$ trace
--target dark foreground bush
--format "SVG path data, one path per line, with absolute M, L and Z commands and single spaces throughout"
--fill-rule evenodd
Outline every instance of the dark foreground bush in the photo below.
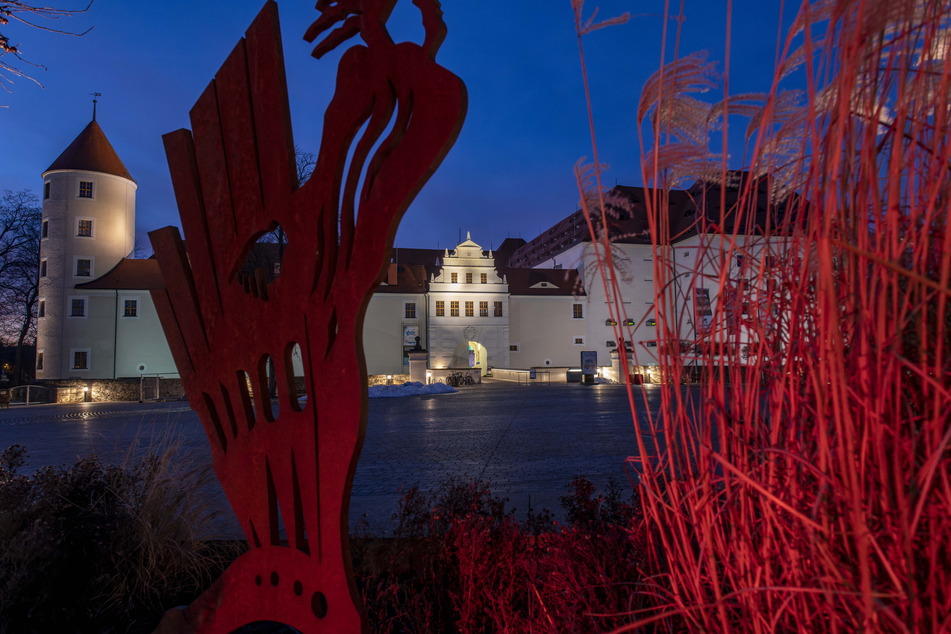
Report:
M 209 517 L 195 497 L 210 477 L 208 469 L 183 469 L 171 456 L 171 450 L 161 455 L 148 454 L 131 467 L 104 466 L 94 457 L 84 458 L 71 467 L 46 467 L 27 477 L 18 473 L 28 455 L 24 447 L 15 445 L 0 453 L 0 633 L 60 632 L 149 632 L 169 605 L 188 602 L 217 575 L 234 555 L 235 547 L 210 544 L 202 539 Z
M 638 588 L 642 553 L 639 522 L 632 504 L 622 500 L 621 488 L 613 482 L 602 495 L 584 478 L 576 478 L 562 501 L 567 522 L 556 524 L 548 512 L 531 513 L 520 523 L 484 483 L 447 482 L 437 494 L 425 494 L 416 487 L 407 488 L 401 498 L 394 538 L 358 535 L 352 542 L 354 569 L 372 632 L 601 632 L 629 622 L 642 603 Z M 199 494 L 211 476 L 208 469 L 182 469 L 168 453 L 146 456 L 131 467 L 104 466 L 94 458 L 84 458 L 71 467 L 43 468 L 30 477 L 18 473 L 27 456 L 25 448 L 13 446 L 0 454 L 0 634 L 151 632 L 167 608 L 190 603 L 243 549 L 243 544 L 206 541 L 207 509 Z M 294 631 L 276 624 L 259 623 L 242 630 L 242 634 Z
M 448 482 L 438 495 L 427 496 L 414 487 L 403 493 L 395 538 L 387 540 L 358 539 L 353 542 L 354 565 L 373 632 L 603 632 L 633 620 L 632 615 L 645 603 L 638 591 L 642 554 L 640 528 L 634 505 L 623 501 L 620 486 L 613 482 L 602 496 L 586 478 L 576 478 L 568 495 L 560 498 L 566 513 L 566 525 L 556 524 L 549 513 L 530 514 L 520 523 L 505 508 L 505 500 L 493 496 L 485 484 Z

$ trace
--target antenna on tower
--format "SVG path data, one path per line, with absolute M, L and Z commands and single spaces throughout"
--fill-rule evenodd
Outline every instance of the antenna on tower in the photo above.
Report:
M 97 109 L 98 97 L 102 96 L 102 93 L 94 92 L 89 94 L 93 97 L 93 112 L 92 121 L 96 121 L 97 112 L 96 111 Z

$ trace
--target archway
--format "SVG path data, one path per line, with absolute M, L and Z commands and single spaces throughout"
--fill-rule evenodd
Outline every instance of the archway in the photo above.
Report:
M 486 347 L 477 341 L 468 341 L 469 365 L 470 368 L 479 368 L 481 376 L 486 374 L 488 366 L 488 351 Z

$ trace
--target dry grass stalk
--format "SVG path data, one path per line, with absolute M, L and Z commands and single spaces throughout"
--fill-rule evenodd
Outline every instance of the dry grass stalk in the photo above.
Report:
M 939 0 L 874 1 L 804 2 L 779 64 L 775 84 L 794 70 L 805 74 L 806 93 L 784 95 L 775 86 L 759 112 L 750 111 L 751 173 L 769 178 L 773 194 L 798 191 L 777 230 L 754 242 L 744 236 L 756 207 L 749 180 L 737 203 L 737 231 L 704 234 L 692 270 L 685 270 L 660 238 L 666 234 L 666 188 L 672 182 L 664 147 L 671 135 L 681 143 L 692 136 L 676 130 L 687 120 L 664 114 L 684 103 L 677 61 L 660 72 L 640 116 L 657 109 L 650 136 L 656 143 L 644 160 L 644 182 L 657 188 L 648 210 L 655 243 L 655 298 L 663 375 L 674 378 L 698 363 L 707 377 L 695 399 L 688 390 L 664 389 L 660 421 L 636 421 L 641 500 L 650 525 L 650 576 L 658 610 L 619 631 L 651 623 L 663 629 L 711 632 L 836 631 L 935 632 L 951 630 L 951 397 L 951 134 L 949 34 L 951 7 Z M 698 286 L 713 288 L 713 317 L 705 334 L 687 326 L 689 311 L 676 311 L 675 293 Z M 601 269 L 612 279 L 610 262 L 604 257 Z

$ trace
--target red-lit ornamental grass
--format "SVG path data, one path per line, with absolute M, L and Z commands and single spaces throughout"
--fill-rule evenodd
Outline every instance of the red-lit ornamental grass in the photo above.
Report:
M 645 578 L 655 599 L 654 611 L 617 631 L 657 626 L 662 631 L 731 632 L 939 632 L 951 630 L 951 232 L 947 229 L 951 198 L 951 98 L 951 6 L 936 0 L 822 0 L 804 3 L 784 43 L 772 90 L 760 99 L 748 95 L 709 105 L 689 99 L 691 91 L 719 86 L 701 55 L 687 55 L 665 65 L 646 86 L 638 114 L 642 135 L 644 182 L 657 189 L 648 206 L 654 243 L 659 374 L 675 381 L 693 364 L 706 376 L 698 393 L 663 387 L 663 407 L 655 420 L 635 420 L 639 446 L 631 465 L 640 475 L 638 487 L 649 529 Z M 708 149 L 715 125 L 725 140 L 727 125 L 748 127 L 749 170 L 772 195 L 773 229 L 754 242 L 742 238 L 757 198 L 748 178 L 740 187 L 735 231 L 708 230 L 695 240 L 697 255 L 686 272 L 664 240 L 667 191 L 700 178 L 719 183 L 727 178 L 725 157 Z M 699 328 L 691 305 L 694 287 L 711 288 L 712 319 L 708 329 Z M 604 277 L 614 279 L 605 236 L 599 235 Z M 596 185 L 585 209 L 598 226 L 599 208 Z M 781 90 L 791 80 L 803 88 L 799 93 Z M 623 304 L 617 303 L 618 324 L 624 323 Z M 579 16 L 583 1 L 572 1 Z

